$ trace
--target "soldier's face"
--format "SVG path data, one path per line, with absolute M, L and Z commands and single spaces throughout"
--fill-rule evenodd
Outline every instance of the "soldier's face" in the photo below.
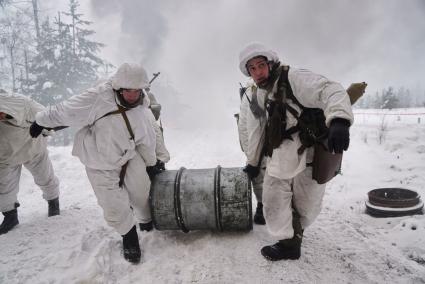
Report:
M 247 63 L 247 69 L 250 75 L 256 84 L 260 86 L 261 85 L 266 82 L 269 76 L 269 66 L 267 60 L 263 57 L 257 57 L 250 59 Z
M 6 118 L 6 113 L 2 112 L 0 112 L 0 120 L 5 120 Z
M 138 89 L 123 89 L 122 94 L 123 99 L 128 103 L 131 104 L 136 103 L 140 96 L 141 96 L 142 90 Z

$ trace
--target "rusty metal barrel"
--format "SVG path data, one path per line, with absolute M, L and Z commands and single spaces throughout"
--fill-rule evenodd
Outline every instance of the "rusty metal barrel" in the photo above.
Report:
M 246 174 L 239 168 L 223 168 L 219 166 L 212 169 L 186 169 L 182 167 L 178 170 L 167 170 L 157 175 L 152 183 L 149 197 L 153 223 L 156 230 L 181 230 L 186 233 L 192 230 L 237 231 L 247 231 L 252 229 L 252 205 L 251 192 Z

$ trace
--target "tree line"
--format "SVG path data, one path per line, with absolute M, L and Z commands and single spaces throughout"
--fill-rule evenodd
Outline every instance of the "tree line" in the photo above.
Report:
M 93 23 L 86 20 L 78 10 L 79 4 L 78 0 L 69 0 L 67 11 L 58 11 L 56 16 L 52 20 L 47 16 L 41 16 L 37 0 L 26 1 L 0 0 L 0 61 L 0 87 L 29 96 L 35 100 L 46 106 L 54 104 L 82 91 L 90 86 L 102 75 L 107 75 L 113 66 L 99 56 L 100 51 L 104 44 L 91 40 L 91 36 L 96 32 L 89 27 Z M 70 131 L 63 131 L 61 135 L 55 135 L 58 144 L 66 144 L 70 143 Z
M 407 88 L 401 87 L 397 90 L 393 87 L 389 87 L 381 90 L 381 92 L 377 91 L 373 94 L 366 94 L 356 103 L 355 107 L 360 108 L 369 109 L 367 108 L 382 109 L 406 108 L 421 107 L 425 107 L 425 91 L 419 89 L 413 92 Z

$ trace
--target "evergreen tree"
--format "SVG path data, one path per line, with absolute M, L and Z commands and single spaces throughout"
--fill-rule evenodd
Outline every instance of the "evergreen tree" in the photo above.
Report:
M 38 49 L 38 52 L 31 62 L 29 70 L 32 75 L 27 83 L 28 87 L 27 94 L 37 101 L 46 106 L 54 104 L 62 99 L 61 93 L 62 94 L 64 87 L 61 83 L 61 69 L 57 62 L 57 50 L 58 45 L 56 32 L 50 25 L 49 19 L 47 17 L 41 26 Z
M 62 13 L 70 18 L 70 23 L 66 25 L 66 35 L 64 43 L 66 44 L 66 50 L 68 53 L 64 59 L 64 63 L 69 64 L 68 76 L 68 80 L 70 80 L 73 92 L 80 92 L 91 85 L 95 81 L 98 79 L 97 73 L 99 68 L 105 63 L 97 54 L 104 45 L 104 44 L 90 40 L 89 37 L 95 33 L 93 30 L 87 29 L 93 22 L 83 20 L 83 14 L 77 12 L 79 5 L 78 0 L 70 0 L 69 5 L 69 12 L 64 12 Z
M 0 7 L 3 8 L 8 4 L 9 4 L 10 0 L 0 0 Z
M 54 104 L 82 91 L 87 88 L 97 80 L 98 69 L 108 64 L 97 55 L 100 50 L 104 45 L 95 41 L 91 41 L 88 37 L 94 34 L 94 31 L 84 28 L 92 23 L 82 19 L 82 14 L 77 13 L 77 9 L 79 5 L 76 0 L 70 0 L 69 12 L 60 12 L 55 19 L 55 29 L 51 27 L 48 18 L 44 21 L 41 27 L 38 51 L 37 56 L 33 59 L 30 70 L 33 75 L 30 82 L 32 96 L 37 100 L 45 105 Z M 70 18 L 69 24 L 62 20 L 61 15 L 68 16 L 64 18 Z
M 37 54 L 32 61 L 29 69 L 31 74 L 28 84 L 29 85 L 28 92 L 34 99 L 47 106 L 63 101 L 73 95 L 81 92 L 92 85 L 98 78 L 98 71 L 101 67 L 112 66 L 98 56 L 99 51 L 104 45 L 88 38 L 96 32 L 87 28 L 92 23 L 83 19 L 83 15 L 76 11 L 79 5 L 77 0 L 70 0 L 69 8 L 69 12 L 59 12 L 54 23 L 54 29 L 47 18 L 41 26 Z M 58 133 L 56 140 L 61 140 L 61 144 L 67 145 L 70 141 L 70 132 L 66 130 Z
M 382 96 L 378 93 L 380 92 L 376 91 L 374 98 L 372 101 L 372 108 L 381 108 L 382 104 L 383 106 L 382 100 Z
M 412 106 L 412 97 L 409 89 L 403 88 L 405 87 L 400 87 L 397 92 L 396 96 L 398 100 L 398 107 L 403 108 L 408 108 Z
M 394 91 L 393 87 L 389 87 L 386 91 L 385 88 L 382 92 L 382 103 L 380 107 L 382 109 L 390 109 L 397 108 L 398 106 L 399 99 L 397 97 Z

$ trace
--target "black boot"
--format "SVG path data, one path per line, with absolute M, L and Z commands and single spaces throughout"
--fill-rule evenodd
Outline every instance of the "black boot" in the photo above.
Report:
M 254 223 L 260 225 L 265 225 L 266 223 L 263 213 L 263 205 L 260 201 L 259 203 L 258 201 L 256 211 L 254 217 Z
M 299 259 L 301 254 L 301 239 L 297 236 L 292 237 L 294 238 L 278 241 L 275 245 L 266 246 L 261 249 L 261 254 L 267 259 L 273 261 L 290 259 L 292 260 Z
M 60 215 L 59 198 L 54 198 L 56 199 L 49 200 L 48 203 L 48 217 L 59 215 Z
M 3 212 L 4 218 L 4 219 L 0 226 L 0 235 L 6 233 L 19 224 L 17 212 L 17 209 L 13 209 L 13 210 L 5 212 Z
M 153 228 L 153 224 L 151 220 L 150 222 L 146 223 L 139 223 L 140 230 L 142 231 L 146 231 L 148 232 L 152 230 Z
M 130 262 L 134 264 L 136 264 L 140 262 L 141 256 L 141 252 L 139 244 L 138 234 L 137 233 L 136 226 L 131 227 L 133 228 L 125 235 L 121 237 L 123 237 L 123 254 L 125 259 Z

